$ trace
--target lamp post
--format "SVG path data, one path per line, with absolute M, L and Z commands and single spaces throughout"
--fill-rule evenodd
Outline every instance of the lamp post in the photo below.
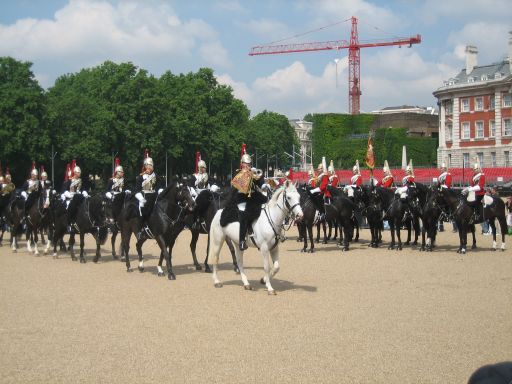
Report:
M 52 154 L 51 153 L 52 166 L 51 164 L 52 172 L 52 185 L 55 185 L 54 174 L 54 161 L 57 154 L 57 152 L 54 152 L 54 147 L 52 143 L 52 150 L 51 148 Z

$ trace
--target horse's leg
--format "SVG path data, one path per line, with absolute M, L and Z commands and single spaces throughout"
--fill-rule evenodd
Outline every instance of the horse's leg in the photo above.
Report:
M 78 260 L 77 259 L 75 255 L 74 249 L 75 239 L 75 235 L 74 231 L 71 231 L 69 238 L 69 242 L 68 245 L 71 255 L 71 259 L 74 261 Z
M 121 258 L 124 259 L 127 271 L 127 272 L 131 272 L 133 271 L 131 267 L 129 255 L 129 250 L 130 246 L 129 246 L 131 234 L 131 229 L 128 231 L 124 230 L 121 235 L 122 253 Z
M 165 241 L 162 235 L 159 235 L 155 237 L 155 238 L 163 254 L 166 261 L 166 265 L 168 274 L 168 279 L 170 280 L 174 280 L 177 278 L 176 277 L 172 269 L 172 265 L 171 256 L 167 250 L 167 248 L 165 244 Z
M 239 268 L 237 262 L 235 251 L 235 248 L 232 241 L 230 239 L 226 239 L 226 243 L 231 254 L 233 263 L 233 268 L 235 272 L 235 273 L 239 273 Z M 210 244 L 208 240 L 208 243 L 207 248 L 209 248 Z M 209 269 L 207 272 L 211 272 Z M 208 236 L 210 236 L 209 233 Z
M 27 252 L 31 253 L 33 252 L 32 245 L 32 225 L 27 223 L 27 226 L 25 234 L 26 238 L 26 240 Z
M 397 239 L 397 250 L 402 250 L 401 232 L 401 228 L 400 221 L 402 219 L 397 219 L 395 223 L 395 227 Z M 410 235 L 410 232 L 409 233 Z
M 85 235 L 84 231 L 81 231 L 80 234 L 80 263 L 86 263 L 86 260 L 84 256 L 85 237 Z
M 334 230 L 334 235 L 333 240 L 336 241 L 338 237 L 338 222 L 335 218 L 335 220 L 333 220 Z
M 315 251 L 315 243 L 313 237 L 313 223 L 309 223 L 309 224 L 304 223 L 305 228 L 306 226 L 306 231 L 304 231 L 304 245 L 307 249 L 308 243 L 308 239 L 305 237 L 308 236 L 309 238 L 309 253 L 314 253 Z
M 496 234 L 496 229 L 495 220 L 493 219 L 494 220 L 489 220 L 489 226 L 491 227 L 493 239 L 492 247 L 492 251 L 496 251 L 497 247 Z
M 505 243 L 506 235 L 508 231 L 508 227 L 505 216 L 500 216 L 499 215 L 498 220 L 500 224 L 500 230 L 502 239 L 501 248 L 500 246 L 501 251 L 505 251 Z
M 412 224 L 412 219 L 407 219 L 406 225 L 407 233 L 407 239 L 404 245 L 409 245 L 411 240 Z
M 112 256 L 114 260 L 117 260 L 118 258 L 117 253 L 116 255 L 115 244 L 118 233 L 118 230 L 115 224 L 114 225 L 111 236 L 111 242 Z
M 144 263 L 142 250 L 142 246 L 146 240 L 147 239 L 143 238 L 136 241 L 136 248 L 138 256 L 139 262 L 138 269 L 141 274 L 144 270 Z M 164 248 L 166 248 L 165 245 L 164 243 Z M 160 247 L 160 242 L 159 245 Z
M 307 240 L 308 232 L 307 225 L 302 223 L 297 223 L 297 228 L 299 233 L 298 242 L 300 239 L 303 243 L 303 247 L 301 250 L 301 252 L 306 252 L 307 250 L 307 246 L 308 242 Z
M 332 224 L 330 220 L 327 224 L 328 228 L 328 233 L 326 239 L 326 240 L 330 240 L 331 239 L 332 231 Z
M 473 240 L 471 249 L 476 249 L 477 247 L 476 241 L 476 237 L 475 232 L 476 232 L 474 223 L 473 225 L 472 223 L 471 228 L 472 238 Z M 466 245 L 467 243 L 467 236 L 466 238 Z
M 95 262 L 96 264 L 101 257 L 100 246 L 100 240 L 99 231 L 96 237 L 95 235 L 96 245 L 96 252 L 95 256 L 93 260 L 94 264 Z
M 351 236 L 353 229 L 352 225 L 352 221 L 353 220 L 349 219 L 347 220 L 343 220 L 342 224 L 343 228 L 344 236 L 341 250 L 344 252 L 349 250 L 349 240 Z
M 214 282 L 214 287 L 219 288 L 223 286 L 218 277 L 218 270 L 219 256 L 222 245 L 225 238 L 221 228 L 213 227 L 210 229 L 209 244 L 209 253 L 208 257 L 209 261 L 213 257 L 212 263 L 213 265 L 212 278 Z M 237 253 L 238 247 L 234 247 L 235 254 L 237 258 L 237 264 L 238 262 L 238 258 Z
M 413 245 L 417 245 L 418 244 L 418 240 L 420 231 L 419 219 L 415 217 L 414 224 L 415 238 L 413 244 Z
M 38 236 L 38 231 L 39 231 L 37 226 L 33 228 L 32 233 L 33 231 L 34 249 L 34 253 L 35 255 L 39 255 L 38 244 L 39 239 Z
M 237 259 L 238 266 L 240 271 L 240 276 L 245 290 L 252 290 L 252 287 L 249 282 L 246 274 L 244 269 L 243 258 L 244 252 L 240 250 L 237 248 L 235 248 L 235 252 Z M 268 264 L 268 260 L 267 258 L 267 262 Z
M 426 247 L 425 248 L 426 243 L 425 239 L 426 237 L 426 233 L 425 222 L 424 224 L 421 231 L 421 238 L 422 236 L 420 251 L 425 251 Z
M 266 285 L 267 289 L 269 295 L 275 295 L 276 293 L 272 286 L 270 281 L 271 275 L 270 266 L 271 252 L 266 249 L 266 247 L 261 249 L 261 252 L 263 260 L 264 272 L 265 272 L 264 277 L 259 281 Z M 245 284 L 243 288 L 250 289 L 252 288 L 246 288 Z M 279 269 L 279 264 L 277 261 L 277 266 Z
M 395 223 L 394 219 L 390 219 L 389 221 L 388 219 L 389 228 L 390 226 L 391 241 L 390 245 L 388 247 L 389 250 L 391 250 L 395 248 Z
M 316 225 L 317 231 L 316 243 L 319 243 L 320 241 L 320 227 L 321 223 L 319 221 Z
M 190 248 L 192 255 L 194 265 L 196 270 L 198 271 L 202 270 L 202 266 L 198 263 L 196 255 L 196 249 L 197 243 L 199 236 L 199 230 L 191 230 L 192 235 L 190 244 Z
M 323 244 L 327 244 L 328 241 L 327 240 L 326 230 L 327 224 L 326 226 L 326 221 L 325 219 L 322 223 L 323 235 L 324 240 L 323 238 Z

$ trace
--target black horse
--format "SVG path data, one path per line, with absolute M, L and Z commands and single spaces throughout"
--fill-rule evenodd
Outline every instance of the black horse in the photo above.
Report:
M 472 230 L 474 235 L 474 225 L 480 222 L 487 221 L 491 227 L 493 234 L 493 244 L 492 249 L 494 252 L 497 248 L 496 243 L 496 229 L 495 220 L 497 219 L 500 225 L 502 239 L 501 250 L 505 251 L 505 238 L 507 231 L 505 204 L 502 199 L 497 196 L 490 197 L 491 203 L 485 206 L 483 210 L 483 220 L 477 222 L 473 222 L 473 208 L 467 202 L 465 197 L 458 191 L 451 189 L 441 189 L 439 192 L 446 205 L 450 207 L 457 225 L 459 234 L 459 246 L 457 253 L 465 254 L 467 247 L 467 236 L 468 230 Z M 475 239 L 472 248 L 476 248 L 476 243 Z
M 421 232 L 422 236 L 420 251 L 432 252 L 435 245 L 438 223 L 443 212 L 443 207 L 439 202 L 437 190 L 441 186 L 434 186 L 428 190 L 425 203 L 422 209 L 422 228 Z
M 207 250 L 206 257 L 204 261 L 205 272 L 211 273 L 211 269 L 208 263 L 210 226 L 214 216 L 217 211 L 222 208 L 227 200 L 225 195 L 207 190 L 202 190 L 196 198 L 195 203 L 195 207 L 192 213 L 187 214 L 184 221 L 176 224 L 178 230 L 180 225 L 189 229 L 192 235 L 190 244 L 190 248 L 194 265 L 196 270 L 200 271 L 202 268 L 197 259 L 196 249 L 198 239 L 200 234 L 208 234 Z M 234 271 L 238 273 L 239 271 L 236 259 L 235 249 L 231 241 L 228 238 L 226 242 L 232 256 Z M 169 252 L 172 256 L 172 249 L 176 240 L 171 239 L 169 246 Z M 163 259 L 163 254 L 160 255 L 159 265 L 161 269 Z
M 382 221 L 383 214 L 382 201 L 377 194 L 377 190 L 375 186 L 365 186 L 367 185 L 361 187 L 361 194 L 359 197 L 362 203 L 362 207 L 361 212 L 366 218 L 370 230 L 371 238 L 369 246 L 376 249 L 382 241 L 383 219 Z
M 176 224 L 184 220 L 187 213 L 193 210 L 195 204 L 190 194 L 188 187 L 184 184 L 180 184 L 174 181 L 172 184 L 165 188 L 163 192 L 157 196 L 154 207 L 146 222 L 149 229 L 160 248 L 161 253 L 166 260 L 168 276 L 169 280 L 177 279 L 172 269 L 171 258 L 167 248 L 171 241 L 175 240 L 182 228 L 177 227 Z M 148 238 L 142 231 L 142 219 L 138 213 L 138 207 L 136 199 L 132 197 L 129 204 L 126 204 L 122 210 L 119 218 L 119 222 L 121 227 L 122 247 L 122 254 L 125 258 L 127 272 L 132 272 L 128 253 L 130 238 L 133 233 L 138 237 L 136 245 L 139 261 L 139 271 L 143 273 L 144 269 L 142 250 L 142 245 Z M 163 275 L 163 271 L 159 270 L 159 275 Z
M 341 191 L 335 188 L 330 188 L 331 194 L 331 202 L 329 210 L 332 212 L 332 220 L 335 220 L 339 228 L 340 237 L 338 244 L 341 248 L 342 251 L 349 251 L 349 244 L 354 238 L 354 228 L 358 228 L 357 221 L 355 217 L 356 205 L 353 200 L 348 197 Z M 357 229 L 357 239 L 359 236 L 359 232 Z
M 116 239 L 120 229 L 119 219 L 120 219 L 122 210 L 125 205 L 125 203 L 131 195 L 123 191 L 113 195 L 113 199 L 106 198 L 105 212 L 108 226 L 110 230 L 111 234 L 111 250 L 113 259 L 116 260 L 119 258 L 116 251 L 115 246 Z
M 301 252 L 305 252 L 314 253 L 313 227 L 318 220 L 317 208 L 311 196 L 306 187 L 302 186 L 297 188 L 300 195 L 300 205 L 303 212 L 303 219 L 297 223 L 299 234 L 299 241 L 302 240 L 304 244 Z M 310 247 L 308 251 L 308 236 L 310 241 Z M 317 233 L 319 234 L 319 230 Z
M 23 231 L 24 217 L 24 201 L 14 190 L 11 193 L 4 196 L 4 203 L 7 202 L 2 212 L 2 219 L 9 227 L 11 235 L 10 240 L 10 245 L 13 252 L 17 252 L 18 246 L 18 241 Z M 3 238 L 3 231 L 2 236 Z
M 75 222 L 78 229 L 78 233 L 80 237 L 80 263 L 87 263 L 84 256 L 85 234 L 88 233 L 92 234 L 96 241 L 96 253 L 93 260 L 96 264 L 101 256 L 99 247 L 105 243 L 108 235 L 108 231 L 106 218 L 104 197 L 100 194 L 90 197 L 85 198 L 80 194 L 76 194 L 73 198 L 77 204 L 77 209 Z M 72 260 L 76 261 L 74 249 L 76 229 L 72 226 L 69 241 L 70 252 Z
M 41 189 L 36 190 L 38 191 L 33 191 L 30 196 L 32 201 L 31 205 L 27 211 L 26 220 L 27 248 L 29 252 L 32 252 L 31 244 L 34 243 L 34 250 L 33 251 L 35 255 L 39 255 L 38 245 L 39 239 L 39 235 L 41 235 L 42 244 L 44 241 L 44 230 L 47 225 L 49 214 L 49 207 L 45 207 L 45 203 L 46 197 Z M 50 244 L 48 239 L 47 247 L 44 252 L 46 254 L 49 248 Z

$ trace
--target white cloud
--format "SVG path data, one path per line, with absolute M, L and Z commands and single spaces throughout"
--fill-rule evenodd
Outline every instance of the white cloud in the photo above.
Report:
M 60 73 L 75 71 L 85 66 L 96 64 L 108 59 L 116 61 L 132 61 L 141 66 L 148 66 L 150 70 L 155 69 L 155 63 L 165 63 L 165 69 L 176 65 L 193 62 L 189 67 L 211 66 L 215 68 L 227 68 L 231 65 L 227 51 L 222 45 L 215 30 L 208 23 L 198 19 L 181 20 L 172 8 L 167 4 L 126 1 L 112 4 L 104 0 L 71 0 L 68 4 L 56 12 L 53 19 L 37 19 L 29 18 L 21 19 L 10 25 L 0 25 L 0 54 L 13 56 L 20 59 L 32 61 L 43 67 L 59 67 Z M 197 53 L 203 61 L 199 64 L 194 57 Z
M 221 1 L 217 1 L 215 7 L 218 8 L 228 11 L 233 12 L 244 12 L 246 11 L 238 0 L 219 0 Z
M 246 23 L 237 23 L 237 26 L 246 30 L 258 36 L 268 40 L 272 40 L 284 38 L 289 37 L 292 33 L 286 24 L 278 21 L 266 18 L 256 20 L 252 20 Z
M 426 0 L 418 9 L 418 16 L 430 24 L 436 22 L 442 17 L 447 17 L 452 20 L 479 21 L 477 20 L 498 21 L 508 21 L 512 16 L 510 9 L 511 5 L 509 0 L 452 0 L 448 1 L 444 0 Z

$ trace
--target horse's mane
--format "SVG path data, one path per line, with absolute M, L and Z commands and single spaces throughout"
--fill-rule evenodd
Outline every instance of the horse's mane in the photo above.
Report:
M 278 200 L 284 191 L 285 189 L 285 185 L 281 186 L 276 190 L 272 196 L 271 201 L 270 199 L 269 205 L 276 205 Z
M 166 196 L 171 190 L 176 189 L 177 185 L 178 185 L 176 181 L 172 181 L 168 186 L 164 188 L 164 190 L 160 193 L 159 197 L 159 201 L 160 200 L 166 197 Z

